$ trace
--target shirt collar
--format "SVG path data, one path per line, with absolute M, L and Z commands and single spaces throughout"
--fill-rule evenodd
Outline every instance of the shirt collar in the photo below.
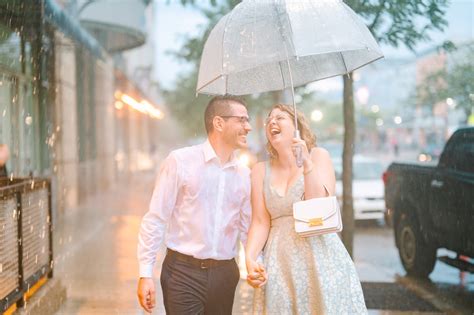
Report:
M 207 139 L 202 146 L 204 155 L 204 159 L 206 163 L 214 159 L 218 162 L 219 162 L 219 158 L 215 152 L 214 148 L 212 146 L 209 141 L 209 139 Z M 231 156 L 230 161 L 226 163 L 223 167 L 223 168 L 232 167 L 237 167 L 238 165 L 238 160 L 234 151 Z

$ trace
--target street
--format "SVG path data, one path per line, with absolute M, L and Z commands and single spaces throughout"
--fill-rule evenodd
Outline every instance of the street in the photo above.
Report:
M 138 269 L 136 258 L 136 249 L 137 235 L 141 218 L 146 210 L 152 187 L 153 178 L 147 175 L 140 178 L 133 178 L 128 185 L 118 185 L 108 193 L 90 199 L 86 204 L 69 215 L 57 225 L 55 245 L 56 251 L 55 259 L 56 273 L 68 290 L 68 297 L 57 314 L 141 314 L 135 293 Z M 366 301 L 370 314 L 435 314 L 439 313 L 462 314 L 471 314 L 474 310 L 474 275 L 461 274 L 458 270 L 439 262 L 431 276 L 431 281 L 423 281 L 406 278 L 393 241 L 393 231 L 377 222 L 356 223 L 355 246 L 355 262 L 363 287 Z M 237 289 L 234 306 L 234 314 L 250 314 L 252 302 L 252 289 L 242 279 Z M 164 314 L 159 283 L 157 280 L 157 307 L 154 314 Z M 157 279 L 164 251 L 159 252 L 155 274 Z
M 405 272 L 402 267 L 394 241 L 393 230 L 383 226 L 376 222 L 358 222 L 355 237 L 355 259 L 360 278 L 363 283 L 396 283 L 411 291 L 411 295 L 415 295 L 421 298 L 419 304 L 410 305 L 410 311 L 416 311 L 419 307 L 423 307 L 422 299 L 430 303 L 440 311 L 470 314 L 474 311 L 474 275 L 461 272 L 457 269 L 438 261 L 431 275 L 429 280 L 412 279 L 404 276 Z M 384 300 L 375 301 L 375 308 L 385 309 L 384 303 L 393 303 L 390 309 L 402 308 L 408 306 L 397 299 L 390 301 L 386 295 Z M 445 250 L 438 250 L 438 256 L 450 254 Z
M 289 192 L 303 177 L 304 187 L 284 209 L 291 222 L 291 205 L 303 195 L 308 199 L 329 190 L 343 207 L 343 238 L 349 239 L 369 314 L 474 314 L 474 162 L 474 17 L 474 0 L 352 1 L 316 0 L 107 1 L 103 0 L 0 0 L 0 313 L 6 315 L 145 314 L 137 300 L 138 274 L 150 276 L 151 262 L 159 244 L 143 259 L 155 236 L 153 210 L 149 226 L 142 226 L 141 272 L 137 258 L 138 235 L 143 217 L 147 212 L 160 165 L 168 154 L 184 156 L 165 163 L 157 204 L 170 205 L 151 207 L 167 228 L 171 246 L 195 257 L 233 258 L 225 240 L 249 214 L 242 202 L 251 199 L 257 212 L 270 204 L 270 199 L 259 209 L 249 192 L 246 174 L 234 161 L 252 167 L 256 162 L 270 159 L 273 176 L 266 176 L 274 193 Z M 361 292 L 344 295 L 342 291 L 358 283 L 351 267 L 351 280 L 335 280 L 349 268 L 337 266 L 336 254 L 313 256 L 304 257 L 318 265 L 317 275 L 330 275 L 329 280 L 314 281 L 322 287 L 337 287 L 336 295 L 324 290 L 322 299 L 307 286 L 311 299 L 297 293 L 297 301 L 315 299 L 326 308 L 352 303 L 363 307 Z M 254 289 L 247 284 L 242 244 L 236 258 L 241 272 L 233 306 L 233 314 L 252 314 Z M 152 314 L 165 314 L 159 280 L 166 247 L 161 244 L 153 271 L 157 302 Z M 325 205 L 321 214 L 305 216 L 311 227 L 336 218 Z M 401 261 L 391 228 L 382 223 L 387 213 L 393 214 L 402 250 Z M 290 259 L 301 264 L 302 252 L 292 245 L 279 252 L 293 252 Z M 178 149 L 204 143 L 204 161 L 191 149 Z M 406 276 L 405 267 L 411 275 L 425 276 L 423 280 Z M 195 165 L 194 171 L 182 170 L 182 166 Z M 281 268 L 306 272 L 309 268 Z M 285 265 L 279 255 L 274 265 Z M 219 293 L 232 296 L 219 285 Z M 311 248 L 325 253 L 322 245 Z M 337 181 L 332 192 L 334 172 Z M 348 229 L 356 219 L 355 230 Z M 208 282 L 215 280 L 209 271 Z

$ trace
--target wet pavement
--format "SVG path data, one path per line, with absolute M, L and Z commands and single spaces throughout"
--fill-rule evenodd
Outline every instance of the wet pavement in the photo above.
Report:
M 136 299 L 136 288 L 138 269 L 136 254 L 137 235 L 142 216 L 146 212 L 149 199 L 151 195 L 154 178 L 149 174 L 131 178 L 128 183 L 117 186 L 105 193 L 96 196 L 57 220 L 55 226 L 55 274 L 67 288 L 68 297 L 57 314 L 143 314 Z M 355 261 L 363 286 L 370 314 L 437 314 L 446 312 L 451 314 L 472 314 L 474 311 L 473 300 L 474 275 L 460 275 L 460 271 L 438 262 L 430 281 L 419 281 L 404 277 L 404 273 L 393 240 L 393 231 L 378 224 L 358 224 L 355 239 Z M 253 289 L 241 280 L 236 293 L 234 308 L 234 314 L 249 314 L 251 309 Z M 155 275 L 157 286 L 157 306 L 153 314 L 164 314 L 159 280 L 159 271 L 164 252 L 163 248 L 159 253 Z

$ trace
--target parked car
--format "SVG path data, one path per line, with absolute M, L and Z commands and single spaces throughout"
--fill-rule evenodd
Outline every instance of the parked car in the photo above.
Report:
M 352 188 L 354 215 L 355 220 L 368 220 L 383 219 L 385 210 L 384 193 L 384 186 L 382 178 L 384 167 L 382 163 L 375 159 L 356 155 L 353 159 L 353 184 Z M 336 175 L 336 194 L 342 205 L 342 159 L 333 159 Z
M 409 275 L 426 277 L 433 271 L 436 261 L 438 248 L 445 248 L 456 253 L 455 257 L 443 256 L 440 260 L 462 270 L 474 272 L 474 265 L 470 262 L 474 256 L 474 235 L 473 231 L 474 219 L 474 128 L 464 128 L 455 132 L 448 141 L 441 155 L 437 165 L 392 163 L 384 174 L 386 208 L 392 215 L 396 243 L 403 266 Z

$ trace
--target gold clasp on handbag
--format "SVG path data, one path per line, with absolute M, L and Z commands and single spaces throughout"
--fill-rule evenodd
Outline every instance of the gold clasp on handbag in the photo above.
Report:
M 311 227 L 318 226 L 322 226 L 323 224 L 323 218 L 321 217 L 316 217 L 318 218 L 313 218 L 309 219 L 309 226 Z

